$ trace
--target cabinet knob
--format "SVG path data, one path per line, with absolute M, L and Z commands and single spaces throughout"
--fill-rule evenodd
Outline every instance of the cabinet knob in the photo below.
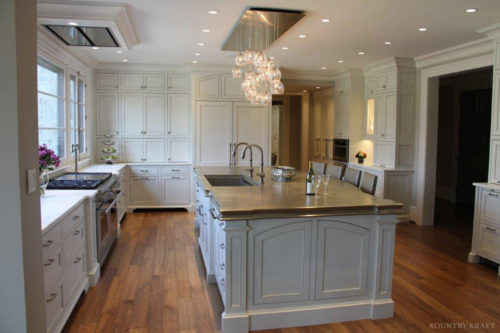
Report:
M 225 270 L 225 264 L 223 263 L 221 263 L 220 268 L 221 270 Z
M 76 221 L 81 218 L 79 217 L 81 216 L 75 215 L 72 220 L 75 221 Z
M 225 244 L 224 243 L 220 243 L 220 249 L 224 249 L 225 248 Z
M 50 303 L 51 302 L 57 297 L 57 293 L 53 293 L 47 298 L 46 303 Z
M 496 229 L 486 226 L 486 230 L 493 232 L 496 232 Z
M 47 247 L 51 245 L 53 242 L 52 240 L 47 240 L 43 245 L 43 247 Z
M 490 196 L 495 197 L 497 197 L 498 199 L 499 195 L 498 194 L 492 193 L 491 192 L 487 194 Z
M 386 88 L 386 85 L 382 85 L 382 88 Z
M 169 157 L 168 160 L 169 161 L 172 159 Z
M 171 131 L 168 131 L 168 134 L 171 134 Z
M 49 266 L 56 260 L 52 258 L 51 258 L 43 265 L 45 266 Z
M 117 85 L 114 87 L 117 89 L 120 87 Z
M 117 131 L 114 133 L 119 134 L 119 132 Z
M 82 258 L 81 257 L 77 257 L 74 261 L 75 264 L 80 262 Z
M 73 233 L 74 236 L 78 235 L 79 233 L 80 235 L 80 230 L 75 230 Z

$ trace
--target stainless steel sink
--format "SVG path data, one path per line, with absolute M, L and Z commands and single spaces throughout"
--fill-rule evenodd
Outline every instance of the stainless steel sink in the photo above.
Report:
M 256 184 L 251 180 L 247 177 L 243 175 L 205 175 L 206 180 L 208 181 L 211 186 L 255 186 Z

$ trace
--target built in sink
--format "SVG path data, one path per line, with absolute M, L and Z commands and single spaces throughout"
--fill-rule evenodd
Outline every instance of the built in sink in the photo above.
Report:
M 243 175 L 205 175 L 206 180 L 208 181 L 211 186 L 253 186 L 256 184 L 247 177 Z

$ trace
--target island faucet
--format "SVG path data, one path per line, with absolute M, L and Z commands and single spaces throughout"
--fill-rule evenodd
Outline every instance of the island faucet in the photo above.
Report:
M 78 161 L 79 145 L 77 144 L 72 144 L 71 148 L 72 148 L 71 152 L 75 154 L 74 159 L 75 163 L 74 170 L 75 173 L 78 173 Z
M 260 177 L 260 181 L 259 184 L 263 184 L 264 182 L 265 173 L 264 172 L 264 153 L 262 147 L 256 144 L 253 144 L 249 146 L 252 147 L 254 147 L 258 149 L 259 150 L 261 154 L 260 167 L 259 173 L 255 174 Z
M 236 165 L 235 157 L 237 152 L 238 147 L 241 145 L 248 145 L 248 143 L 244 142 L 238 142 L 240 143 L 232 144 L 232 148 L 231 155 L 230 165 Z
M 249 169 L 245 169 L 249 172 L 249 177 L 253 178 L 253 170 L 254 172 L 253 165 L 253 156 L 252 145 L 247 144 L 243 150 L 241 156 L 242 160 L 243 158 L 244 160 L 247 149 L 250 149 L 250 156 L 249 160 L 250 164 L 250 168 Z

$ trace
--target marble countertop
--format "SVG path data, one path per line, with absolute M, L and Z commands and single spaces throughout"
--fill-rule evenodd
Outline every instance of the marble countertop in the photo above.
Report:
M 117 174 L 118 173 L 129 164 L 123 163 L 117 163 L 115 164 L 95 164 L 81 169 L 80 172 L 94 172 L 98 173 L 102 172 L 107 173 L 105 172 Z
M 312 196 L 305 195 L 305 172 L 298 171 L 294 179 L 288 182 L 276 182 L 272 180 L 270 167 L 264 169 L 266 176 L 264 185 L 234 187 L 218 186 L 211 186 L 204 176 L 209 175 L 240 174 L 247 175 L 244 167 L 200 167 L 196 168 L 198 179 L 205 191 L 215 199 L 222 220 L 228 220 L 262 218 L 312 216 L 355 215 L 402 214 L 403 204 L 387 199 L 378 198 L 362 192 L 354 186 L 348 183 L 344 183 L 337 179 L 331 178 L 325 195 L 321 188 L 319 194 Z M 252 180 L 258 182 L 258 177 L 254 176 Z
M 41 228 L 43 233 L 60 220 L 69 212 L 75 208 L 85 200 L 93 197 L 99 192 L 96 190 L 46 190 L 45 195 L 40 197 L 41 209 Z
M 495 190 L 499 190 L 500 192 L 500 184 L 491 183 L 485 182 L 477 182 L 472 184 L 474 185 L 474 186 L 486 188 Z

